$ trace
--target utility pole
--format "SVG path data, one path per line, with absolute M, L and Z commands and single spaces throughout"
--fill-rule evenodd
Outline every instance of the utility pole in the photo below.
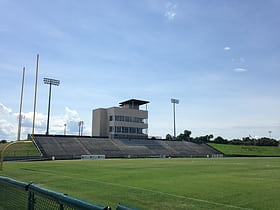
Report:
M 39 58 L 39 54 L 37 54 L 36 61 L 36 69 L 35 82 L 35 86 L 34 90 L 35 88 L 34 99 L 34 106 L 33 117 L 32 130 L 32 134 L 34 137 L 35 127 L 35 123 L 36 107 L 37 93 L 37 89 L 38 73 Z
M 20 140 L 21 132 L 22 115 L 22 109 L 23 93 L 24 84 L 25 74 L 25 67 L 23 67 L 22 82 L 21 92 L 20 101 L 19 115 L 18 130 L 17 140 Z

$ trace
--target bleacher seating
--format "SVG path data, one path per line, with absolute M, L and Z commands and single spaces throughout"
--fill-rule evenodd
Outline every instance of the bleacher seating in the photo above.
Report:
M 50 158 L 54 157 L 57 159 L 76 159 L 81 158 L 81 155 L 104 155 L 108 158 L 135 157 L 203 157 L 221 154 L 221 153 L 205 144 L 196 144 L 191 142 L 181 141 L 152 140 L 136 139 L 121 139 L 99 138 L 79 136 L 45 135 L 34 135 L 34 141 L 44 157 Z

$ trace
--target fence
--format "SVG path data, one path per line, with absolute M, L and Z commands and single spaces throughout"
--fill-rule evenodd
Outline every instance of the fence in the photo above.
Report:
M 42 188 L 32 183 L 27 183 L 21 182 L 5 177 L 0 177 L 0 210 L 37 210 L 108 210 L 112 209 L 108 206 L 103 206 L 83 201 L 67 195 Z M 130 209 L 134 209 L 121 205 L 116 208 L 119 210 Z
M 107 157 L 104 155 L 81 155 L 81 159 L 84 160 L 92 160 L 95 159 L 93 160 L 98 159 L 104 159 Z

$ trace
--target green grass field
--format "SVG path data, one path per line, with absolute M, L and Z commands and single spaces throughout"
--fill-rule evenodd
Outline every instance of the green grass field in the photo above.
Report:
M 207 143 L 211 146 L 227 155 L 244 155 L 263 156 L 280 156 L 280 147 L 270 146 L 255 146 L 237 145 L 225 144 L 221 144 Z
M 0 171 L 0 175 L 27 182 L 31 181 L 43 187 L 99 204 L 115 207 L 119 202 L 124 204 L 142 209 L 280 209 L 280 158 L 224 158 L 220 159 L 123 159 L 55 161 L 35 162 L 4 162 L 4 171 Z
M 40 154 L 36 148 L 35 147 L 33 143 L 26 143 L 22 144 L 18 143 L 20 144 L 15 144 L 9 147 L 5 153 L 5 156 L 39 156 Z M 0 151 L 2 151 L 2 149 L 8 144 L 0 144 Z

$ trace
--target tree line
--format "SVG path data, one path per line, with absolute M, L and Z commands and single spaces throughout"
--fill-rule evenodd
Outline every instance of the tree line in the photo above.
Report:
M 243 145 L 247 145 L 266 146 L 278 146 L 280 142 L 276 140 L 276 139 L 264 137 L 259 138 L 245 137 L 241 139 L 235 139 L 229 140 L 219 136 L 215 138 L 212 134 L 203 136 L 195 137 L 191 137 L 191 133 L 193 133 L 189 130 L 184 130 L 184 132 L 179 134 L 176 138 L 175 138 L 169 134 L 166 135 L 166 140 L 167 140 L 188 141 L 200 144 L 203 143 L 211 143 L 224 144 Z

